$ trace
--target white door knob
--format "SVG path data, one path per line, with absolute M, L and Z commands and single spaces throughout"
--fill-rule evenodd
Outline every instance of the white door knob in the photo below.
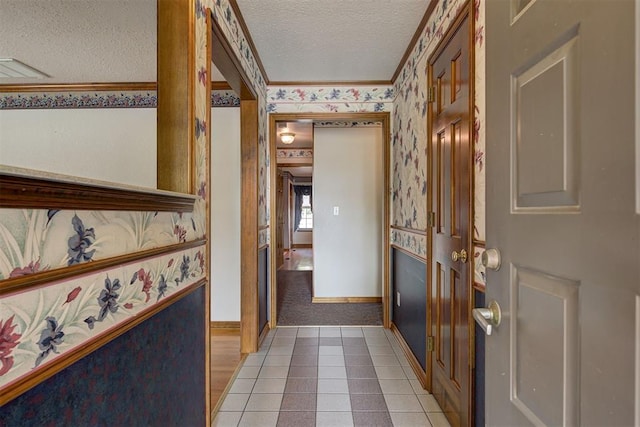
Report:
M 499 249 L 490 248 L 492 249 L 486 249 L 483 253 L 481 259 L 482 264 L 485 268 L 495 270 L 499 270 L 501 265 L 501 255 Z

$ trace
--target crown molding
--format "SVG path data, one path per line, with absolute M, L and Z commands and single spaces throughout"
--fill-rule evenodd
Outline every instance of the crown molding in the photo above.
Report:
M 225 81 L 212 81 L 211 84 L 211 90 L 233 90 L 229 84 Z
M 408 46 L 395 71 L 391 79 L 391 84 L 395 84 L 395 83 L 411 53 L 413 50 L 429 20 L 439 0 L 431 0 L 431 1 L 411 41 Z
M 244 34 L 250 49 L 259 68 L 261 72 L 266 85 L 270 84 L 268 76 L 258 53 L 250 33 L 236 0 L 229 0 L 229 3 Z
M 388 86 L 394 84 L 389 80 L 355 80 L 351 81 L 270 81 L 268 86 Z
M 103 91 L 153 91 L 157 90 L 157 82 L 111 82 L 109 83 L 65 83 L 43 84 L 0 84 L 0 93 L 4 93 L 19 92 L 23 93 L 28 92 L 80 92 Z

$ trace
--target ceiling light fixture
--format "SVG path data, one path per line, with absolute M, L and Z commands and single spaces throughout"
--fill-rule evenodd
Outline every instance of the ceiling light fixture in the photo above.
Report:
M 295 138 L 295 133 L 289 132 L 282 132 L 280 135 L 281 142 L 288 145 L 293 143 Z

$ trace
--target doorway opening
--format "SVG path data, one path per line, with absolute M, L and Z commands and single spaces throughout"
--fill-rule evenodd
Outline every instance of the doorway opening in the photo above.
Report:
M 296 325 L 378 324 L 388 326 L 388 241 L 389 213 L 388 202 L 389 138 L 389 113 L 303 113 L 299 114 L 271 114 L 270 121 L 271 186 L 270 211 L 271 247 L 276 248 L 271 265 L 270 288 L 270 327 Z M 310 144 L 302 149 L 282 146 L 281 133 L 290 134 L 299 125 L 309 129 Z M 337 289 L 326 285 L 341 281 L 346 283 Z M 348 264 L 350 261 L 362 271 L 354 273 Z M 358 230 L 365 230 L 360 234 L 350 238 Z M 369 256 L 369 261 L 360 261 L 363 256 Z M 350 131 L 359 138 L 348 137 Z M 370 145 L 359 145 L 359 139 Z M 349 151 L 356 153 L 355 157 L 349 157 Z M 350 248 L 360 242 L 362 247 Z M 359 280 L 365 284 L 358 289 Z M 324 273 L 330 270 L 330 278 Z

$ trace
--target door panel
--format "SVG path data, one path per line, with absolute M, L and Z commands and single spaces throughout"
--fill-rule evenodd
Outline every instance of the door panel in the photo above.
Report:
M 501 250 L 502 268 L 487 271 L 487 301 L 496 300 L 502 308 L 502 322 L 486 340 L 486 424 L 499 426 L 554 425 L 634 425 L 637 408 L 635 389 L 638 376 L 635 302 L 640 294 L 640 224 L 634 207 L 635 174 L 634 69 L 634 1 L 626 0 L 611 2 L 593 1 L 492 1 L 486 3 L 487 181 L 487 247 Z
M 452 252 L 470 254 L 470 109 L 471 90 L 469 9 L 465 7 L 445 38 L 446 42 L 436 52 L 429 61 L 429 78 L 435 97 L 431 106 L 431 117 L 432 201 L 435 223 L 431 230 L 432 251 L 431 270 L 432 274 L 431 285 L 432 335 L 434 339 L 434 354 L 432 358 L 432 392 L 452 425 L 470 425 L 471 402 L 469 313 L 470 309 L 470 262 L 466 259 L 452 260 Z

